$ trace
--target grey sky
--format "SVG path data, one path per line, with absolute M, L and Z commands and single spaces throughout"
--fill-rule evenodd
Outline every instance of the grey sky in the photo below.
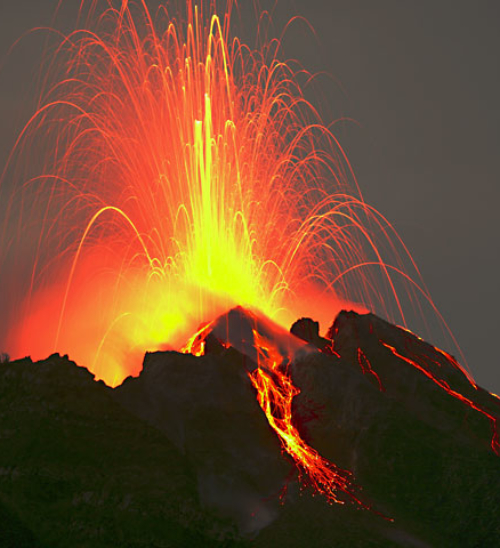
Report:
M 343 114 L 356 119 L 361 126 L 350 125 L 343 130 L 343 141 L 367 202 L 374 206 L 392 222 L 416 259 L 433 298 L 455 335 L 479 384 L 500 394 L 500 365 L 497 354 L 500 254 L 498 220 L 499 188 L 498 148 L 500 141 L 500 34 L 498 30 L 500 7 L 496 2 L 364 0 L 281 0 L 275 18 L 277 29 L 294 14 L 304 15 L 316 30 L 316 39 L 299 24 L 292 25 L 284 44 L 287 55 L 298 59 L 310 71 L 327 71 L 343 88 L 328 78 L 319 79 L 322 111 L 334 117 Z M 33 38 L 25 42 L 7 62 L 0 77 L 0 163 L 2 167 L 16 132 L 32 107 L 28 100 L 42 40 Z M 51 0 L 0 0 L 0 57 L 4 56 L 10 44 L 24 31 L 33 27 L 49 24 L 56 2 Z M 441 344 L 437 335 L 434 344 Z

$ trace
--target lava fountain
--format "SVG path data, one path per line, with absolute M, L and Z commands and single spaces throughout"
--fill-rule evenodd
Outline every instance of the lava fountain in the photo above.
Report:
M 0 192 L 7 179 L 15 181 L 15 191 L 3 192 L 7 212 L 1 235 L 1 271 L 14 271 L 19 250 L 32 245 L 22 270 L 31 272 L 24 284 L 15 273 L 11 301 L 7 305 L 10 329 L 0 343 L 14 355 L 42 357 L 62 347 L 109 384 L 118 384 L 126 375 L 137 373 L 136 356 L 148 348 L 179 347 L 199 324 L 236 305 L 257 309 L 286 326 L 304 312 L 328 323 L 347 301 L 405 322 L 393 276 L 413 281 L 404 268 L 412 259 L 395 248 L 401 243 L 386 220 L 363 201 L 345 154 L 312 105 L 304 97 L 297 68 L 280 60 L 280 41 L 272 40 L 253 50 L 231 35 L 231 0 L 219 17 L 215 3 L 196 5 L 191 1 L 173 17 L 163 5 L 153 18 L 145 3 L 110 2 L 92 2 L 86 13 L 87 25 L 61 38 L 42 68 L 42 85 L 37 110 L 22 131 L 3 174 Z M 408 289 L 429 299 L 424 289 L 412 281 Z
M 110 385 L 117 385 L 128 375 L 138 373 L 144 350 L 164 347 L 177 348 L 204 322 L 236 305 L 259 311 L 285 326 L 304 313 L 330 323 L 342 305 L 372 310 L 407 325 L 396 284 L 403 283 L 410 304 L 432 303 L 411 257 L 389 223 L 363 200 L 348 161 L 335 136 L 303 94 L 304 70 L 282 60 L 280 40 L 263 41 L 257 49 L 245 45 L 233 33 L 231 0 L 221 10 L 216 2 L 194 4 L 192 0 L 173 12 L 163 4 L 153 16 L 145 2 L 82 2 L 79 19 L 86 22 L 70 34 L 59 37 L 43 65 L 38 108 L 21 132 L 0 180 L 0 193 L 6 213 L 0 234 L 0 281 L 13 287 L 5 308 L 9 329 L 1 335 L 0 344 L 14 356 L 30 354 L 37 359 L 62 349 Z M 295 459 L 322 459 L 301 441 L 288 416 L 286 426 L 271 414 L 270 401 L 287 410 L 295 393 L 290 379 L 282 374 L 279 387 L 263 369 L 251 377 L 266 415 Z M 332 485 L 346 490 L 347 479 L 323 462 L 317 485 Z M 268 370 L 278 370 L 271 353 L 267 353 Z M 324 488 L 332 500 L 336 489 Z

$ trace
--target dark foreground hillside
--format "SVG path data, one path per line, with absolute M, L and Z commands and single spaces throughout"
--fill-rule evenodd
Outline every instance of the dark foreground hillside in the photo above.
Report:
M 316 547 L 495 547 L 500 545 L 500 459 L 492 449 L 492 421 L 465 402 L 471 402 L 493 418 L 500 415 L 500 402 L 485 391 L 474 388 L 448 358 L 426 343 L 372 315 L 341 313 L 329 332 L 334 341 L 333 352 L 300 352 L 290 367 L 291 377 L 301 392 L 294 400 L 294 417 L 303 438 L 323 456 L 354 473 L 360 497 L 373 512 L 348 504 L 332 505 L 299 486 L 296 468 L 286 455 L 257 402 L 247 371 L 256 365 L 234 349 L 221 346 L 200 357 L 170 352 L 146 354 L 142 373 L 113 390 L 96 381 L 87 370 L 56 354 L 36 364 L 27 359 L 0 365 L 0 547 L 188 547 L 195 546 Z M 450 395 L 424 372 L 438 373 L 450 390 L 463 395 L 463 402 Z M 423 370 L 410 365 L 417 360 Z
M 37 363 L 25 360 L 0 365 L 0 546 L 16 548 L 55 547 L 88 547 L 219 546 L 211 534 L 214 522 L 210 513 L 200 508 L 195 474 L 189 462 L 162 433 L 133 416 L 113 400 L 111 390 L 102 383 L 96 383 L 89 372 L 63 357 L 56 355 Z M 219 521 L 216 527 L 227 537 L 231 537 L 231 526 Z

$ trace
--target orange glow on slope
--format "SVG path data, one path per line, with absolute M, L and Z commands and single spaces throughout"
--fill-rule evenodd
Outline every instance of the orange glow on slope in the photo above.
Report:
M 80 21 L 88 23 L 60 40 L 43 69 L 39 107 L 19 137 L 2 178 L 15 177 L 16 189 L 8 198 L 8 216 L 0 233 L 0 265 L 14 266 L 21 249 L 30 258 L 9 276 L 15 281 L 8 311 L 10 332 L 0 334 L 0 344 L 14 356 L 31 355 L 36 359 L 61 350 L 113 386 L 137 372 L 145 349 L 178 348 L 198 326 L 237 304 L 259 310 L 285 326 L 304 313 L 329 322 L 342 307 L 374 311 L 405 322 L 394 279 L 413 280 L 404 265 L 419 280 L 419 274 L 402 242 L 386 220 L 363 201 L 349 163 L 334 134 L 327 129 L 315 108 L 304 99 L 300 79 L 305 72 L 282 61 L 279 40 L 266 41 L 259 49 L 251 49 L 233 36 L 231 18 L 234 2 L 228 1 L 220 17 L 215 3 L 186 1 L 185 9 L 173 14 L 163 5 L 153 19 L 144 2 L 123 2 L 118 10 L 114 1 L 82 2 Z M 409 302 L 418 306 L 417 294 L 426 292 L 412 280 L 407 289 Z
M 193 335 L 192 335 L 188 341 L 181 350 L 182 353 L 187 353 L 191 354 L 195 356 L 200 356 L 204 355 L 206 343 L 205 342 L 204 335 L 207 335 L 211 327 L 213 322 L 210 322 L 202 327 Z
M 377 381 L 380 391 L 385 391 L 380 379 L 379 375 L 372 369 L 370 361 L 361 349 L 362 348 L 358 348 L 357 353 L 358 364 L 362 370 L 365 375 L 368 373 L 372 375 Z
M 446 381 L 437 377 L 422 365 L 411 359 L 399 353 L 395 348 L 381 340 L 380 343 L 394 354 L 398 358 L 404 361 L 418 370 L 442 389 L 451 396 L 462 402 L 472 409 L 480 413 L 490 421 L 492 432 L 491 447 L 494 452 L 500 456 L 500 442 L 498 429 L 497 418 L 492 415 L 487 411 L 470 399 L 452 389 Z M 435 349 L 447 359 L 452 366 L 464 374 L 469 381 L 469 377 L 452 356 L 443 351 Z M 472 381 L 471 385 L 477 390 L 477 386 Z

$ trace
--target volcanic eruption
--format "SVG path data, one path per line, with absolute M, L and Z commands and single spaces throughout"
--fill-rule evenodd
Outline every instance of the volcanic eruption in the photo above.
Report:
M 63 347 L 109 384 L 116 385 L 137 368 L 133 360 L 147 348 L 180 348 L 197 327 L 233 306 L 253 307 L 286 327 L 302 315 L 313 316 L 325 325 L 342 307 L 375 311 L 404 325 L 403 300 L 432 302 L 410 257 L 389 223 L 363 200 L 348 161 L 334 134 L 324 124 L 316 109 L 305 99 L 301 84 L 308 75 L 294 63 L 283 62 L 279 39 L 265 40 L 265 13 L 258 33 L 259 48 L 251 48 L 233 36 L 233 1 L 224 5 L 189 2 L 180 10 L 162 5 L 154 16 L 143 2 L 93 2 L 82 6 L 79 19 L 87 24 L 61 39 L 50 49 L 44 66 L 38 108 L 19 137 L 2 177 L 16 179 L 15 189 L 7 194 L 8 208 L 2 236 L 2 267 L 15 271 L 16 251 L 32 245 L 28 279 L 14 284 L 9 310 L 11 330 L 0 342 L 12 355 L 32 354 L 38 358 Z
M 349 470 L 326 458 L 309 441 L 296 411 L 301 390 L 295 385 L 296 363 L 308 355 L 327 355 L 331 363 L 354 362 L 379 392 L 391 391 L 391 375 L 382 367 L 373 365 L 370 352 L 428 378 L 438 389 L 490 422 L 492 452 L 500 453 L 495 405 L 476 395 L 478 388 L 469 374 L 449 354 L 415 343 L 418 339 L 409 333 L 402 349 L 369 313 L 352 322 L 340 309 L 376 313 L 407 328 L 405 309 L 432 314 L 446 327 L 429 294 L 412 257 L 388 221 L 365 202 L 342 146 L 303 92 L 310 75 L 293 61 L 285 62 L 280 40 L 265 38 L 271 22 L 261 13 L 256 48 L 239 41 L 232 18 L 236 4 L 188 0 L 178 8 L 163 4 L 152 14 L 145 2 L 109 1 L 81 3 L 78 28 L 56 42 L 48 48 L 37 109 L 19 136 L 0 181 L 0 193 L 9 203 L 0 235 L 2 271 L 15 278 L 19 249 L 30 248 L 29 275 L 15 281 L 7 310 L 9 331 L 1 334 L 0 345 L 16 357 L 30 354 L 38 360 L 61 349 L 120 394 L 126 394 L 141 371 L 141 357 L 145 351 L 174 350 L 200 356 L 232 351 L 245 362 L 245 378 L 287 458 L 292 460 L 303 484 L 332 502 L 353 502 L 367 508 L 372 505 L 360 495 Z M 306 315 L 331 327 L 327 337 L 309 336 L 298 330 L 287 333 L 292 322 Z M 16 179 L 14 191 L 5 189 L 7 177 Z M 356 328 L 367 332 L 361 341 Z

